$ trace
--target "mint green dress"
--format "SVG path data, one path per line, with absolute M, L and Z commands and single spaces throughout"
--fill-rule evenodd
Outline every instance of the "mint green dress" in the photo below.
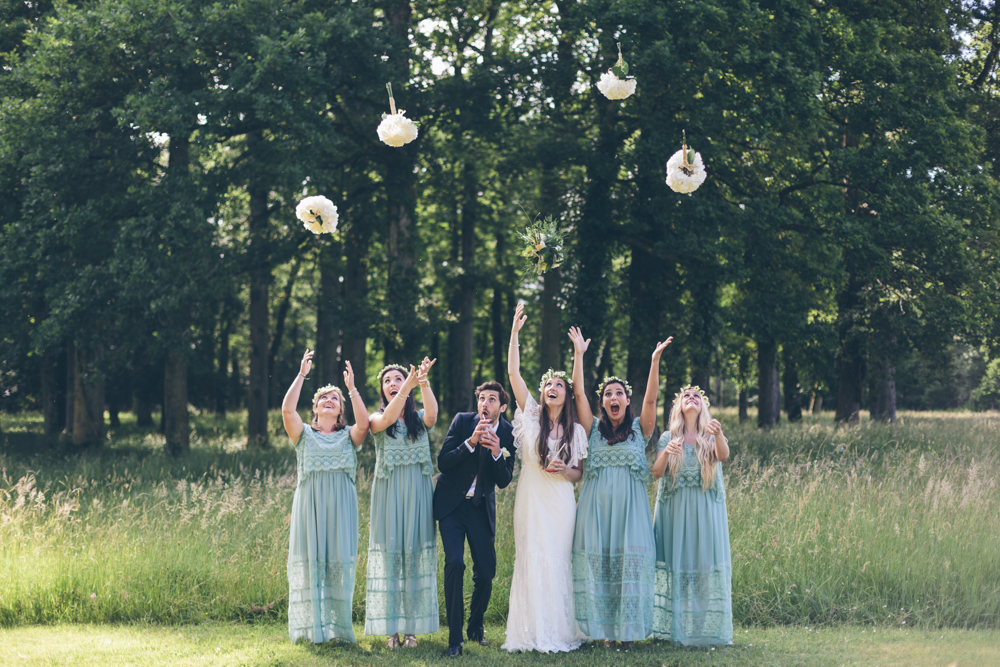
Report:
M 693 646 L 733 644 L 733 628 L 731 586 L 732 571 L 725 489 L 721 463 L 717 464 L 714 485 L 703 492 L 701 467 L 693 445 L 684 445 L 684 459 L 675 484 L 668 471 L 659 481 L 654 514 L 654 531 L 656 538 L 656 579 L 654 625 L 654 636 L 680 645 Z M 665 449 L 670 439 L 670 433 L 666 431 L 659 440 L 658 451 Z
M 405 423 L 401 419 L 396 422 L 396 437 L 389 437 L 388 429 L 374 434 L 376 458 L 371 494 L 365 635 L 424 634 L 437 632 L 439 625 L 439 610 L 437 590 L 437 536 L 432 512 L 433 492 L 429 434 L 433 429 L 424 428 L 416 440 L 408 440 Z M 423 422 L 424 410 L 417 412 Z
M 653 629 L 653 596 L 655 551 L 652 522 L 646 485 L 651 478 L 645 454 L 645 442 L 638 417 L 632 422 L 632 435 L 626 441 L 611 445 L 601 436 L 596 418 L 589 438 L 588 455 L 578 504 L 572 556 L 575 614 L 581 631 L 593 640 L 638 641 L 646 639 Z
M 293 642 L 301 637 L 318 644 L 337 638 L 356 642 L 351 620 L 358 546 L 358 505 L 355 485 L 356 451 L 347 428 L 328 434 L 320 434 L 304 423 L 302 433 L 296 445 L 297 483 L 292 505 L 287 570 L 289 586 L 288 620 L 289 636 Z

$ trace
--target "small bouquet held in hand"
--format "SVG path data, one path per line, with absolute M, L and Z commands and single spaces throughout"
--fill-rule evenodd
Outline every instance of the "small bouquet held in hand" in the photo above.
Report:
M 701 155 L 688 147 L 686 143 L 686 134 L 683 134 L 682 149 L 671 156 L 666 165 L 666 183 L 674 192 L 690 194 L 699 188 L 706 179 L 707 173 Z
M 415 140 L 418 135 L 418 124 L 404 116 L 405 111 L 401 109 L 397 111 L 392 93 L 391 83 L 386 84 L 389 95 L 389 99 L 391 114 L 382 114 L 382 120 L 377 129 L 379 139 L 384 143 L 393 147 L 400 147 Z
M 336 206 L 330 200 L 323 196 L 310 196 L 301 200 L 296 207 L 296 217 L 303 222 L 304 226 L 315 234 L 332 233 L 336 230 L 339 217 Z
M 620 42 L 618 45 L 619 57 L 615 65 L 607 72 L 602 75 L 597 85 L 599 91 L 609 99 L 615 100 L 624 99 L 632 95 L 636 88 L 636 80 L 632 77 L 626 78 L 630 67 L 623 59 Z
M 550 216 L 541 221 L 537 221 L 529 226 L 520 236 L 526 247 L 521 255 L 530 260 L 526 272 L 540 276 L 546 272 L 561 265 L 564 259 L 563 249 L 564 235 L 558 228 L 557 222 Z

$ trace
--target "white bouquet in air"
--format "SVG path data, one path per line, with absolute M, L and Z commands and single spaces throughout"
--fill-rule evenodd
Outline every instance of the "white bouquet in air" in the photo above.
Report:
M 330 200 L 323 196 L 310 196 L 301 200 L 296 207 L 296 217 L 301 221 L 307 229 L 318 235 L 324 233 L 333 233 L 336 229 L 339 217 L 336 206 Z
M 666 183 L 674 192 L 689 194 L 698 189 L 706 179 L 707 173 L 701 155 L 687 146 L 685 137 L 682 149 L 671 156 L 666 165 Z
M 391 84 L 387 84 L 391 114 L 382 114 L 382 120 L 377 129 L 378 136 L 381 141 L 389 146 L 400 147 L 415 140 L 418 135 L 418 124 L 404 116 L 405 110 L 397 111 L 391 89 Z
M 609 99 L 615 100 L 624 99 L 634 94 L 637 84 L 634 78 L 626 78 L 630 67 L 623 59 L 620 43 L 618 43 L 619 59 L 613 67 L 602 75 L 597 85 L 599 91 Z

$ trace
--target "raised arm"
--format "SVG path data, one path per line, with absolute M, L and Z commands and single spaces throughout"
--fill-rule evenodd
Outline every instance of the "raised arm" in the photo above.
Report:
M 529 391 L 519 371 L 519 348 L 518 335 L 526 320 L 526 316 L 523 316 L 524 304 L 518 302 L 512 324 L 508 354 L 508 372 L 513 393 L 518 407 L 524 412 Z
M 428 375 L 431 367 L 436 363 L 436 359 L 432 360 L 427 357 L 421 362 L 418 372 L 418 384 L 421 394 L 421 401 L 425 412 L 423 419 L 425 426 L 429 429 L 433 428 L 436 423 L 439 411 L 438 403 L 435 395 L 429 384 Z
M 353 408 L 355 419 L 355 423 L 350 429 L 350 436 L 353 444 L 359 448 L 369 433 L 369 417 L 368 412 L 363 400 L 355 386 L 355 382 L 354 373 L 350 361 L 346 361 L 346 369 L 344 372 L 344 379 Z
M 300 370 L 287 391 L 282 403 L 282 420 L 287 435 L 293 443 L 297 443 L 303 431 L 303 423 L 296 409 L 299 398 L 304 381 L 310 369 L 314 352 L 306 349 L 300 365 Z
M 584 339 L 579 328 L 574 326 L 569 329 L 569 336 L 574 345 L 573 386 L 573 391 L 577 412 L 578 423 L 582 426 L 588 435 L 591 431 L 594 420 L 594 415 L 587 397 L 584 383 L 583 362 L 584 355 L 592 339 Z
M 411 364 L 409 373 L 398 393 L 389 403 L 383 412 L 371 416 L 369 420 L 370 428 L 373 433 L 378 433 L 386 429 L 397 421 L 404 408 L 406 400 L 410 393 L 418 384 L 418 371 Z
M 660 359 L 663 351 L 672 341 L 672 337 L 668 337 L 665 341 L 658 343 L 652 354 L 651 363 L 646 390 L 640 416 L 640 423 L 644 438 L 648 439 L 652 435 L 656 422 L 656 411 L 659 386 L 659 371 Z
M 721 423 L 713 418 L 706 427 L 706 431 L 714 437 L 716 456 L 720 462 L 725 462 L 729 459 L 730 451 L 727 439 L 722 431 Z

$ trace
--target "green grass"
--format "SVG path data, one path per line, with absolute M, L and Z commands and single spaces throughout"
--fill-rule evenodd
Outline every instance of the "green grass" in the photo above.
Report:
M 904 414 L 898 424 L 835 428 L 828 414 L 766 432 L 736 424 L 733 411 L 720 412 L 735 454 L 725 466 L 734 569 L 733 598 L 735 622 L 749 627 L 792 626 L 835 628 L 845 623 L 880 629 L 1000 628 L 1000 463 L 997 452 L 1000 420 L 996 414 L 948 413 Z M 183 624 L 238 621 L 280 625 L 286 619 L 288 514 L 295 485 L 294 451 L 282 437 L 266 452 L 243 452 L 242 416 L 195 415 L 192 453 L 176 460 L 163 455 L 163 437 L 124 420 L 101 449 L 69 454 L 63 441 L 43 439 L 38 415 L 4 416 L 0 455 L 0 626 L 9 628 L 40 623 L 134 623 Z M 505 622 L 514 551 L 511 521 L 514 487 L 498 493 L 498 572 L 487 620 L 500 628 Z M 369 446 L 363 451 L 358 481 L 361 528 L 354 619 L 363 622 L 368 503 L 373 455 Z M 272 416 L 272 433 L 281 428 L 277 415 Z
M 285 627 L 279 623 L 237 624 L 207 623 L 195 626 L 99 625 L 28 626 L 0 632 L 0 664 L 31 667 L 48 665 L 99 666 L 159 665 L 278 666 L 377 665 L 387 667 L 399 665 L 439 663 L 447 640 L 446 633 L 422 637 L 416 650 L 386 649 L 380 640 L 361 636 L 361 626 L 356 626 L 360 644 L 290 644 Z M 737 628 L 735 646 L 716 649 L 680 649 L 656 642 L 644 642 L 629 651 L 590 645 L 568 654 L 542 655 L 534 653 L 510 655 L 498 647 L 503 638 L 503 627 L 488 626 L 487 637 L 494 645 L 488 648 L 470 646 L 456 664 L 497 665 L 574 665 L 608 667 L 615 665 L 773 667 L 806 665 L 836 667 L 845 665 L 994 667 L 1000 660 L 1000 631 L 878 629 L 850 626 L 827 628 Z

